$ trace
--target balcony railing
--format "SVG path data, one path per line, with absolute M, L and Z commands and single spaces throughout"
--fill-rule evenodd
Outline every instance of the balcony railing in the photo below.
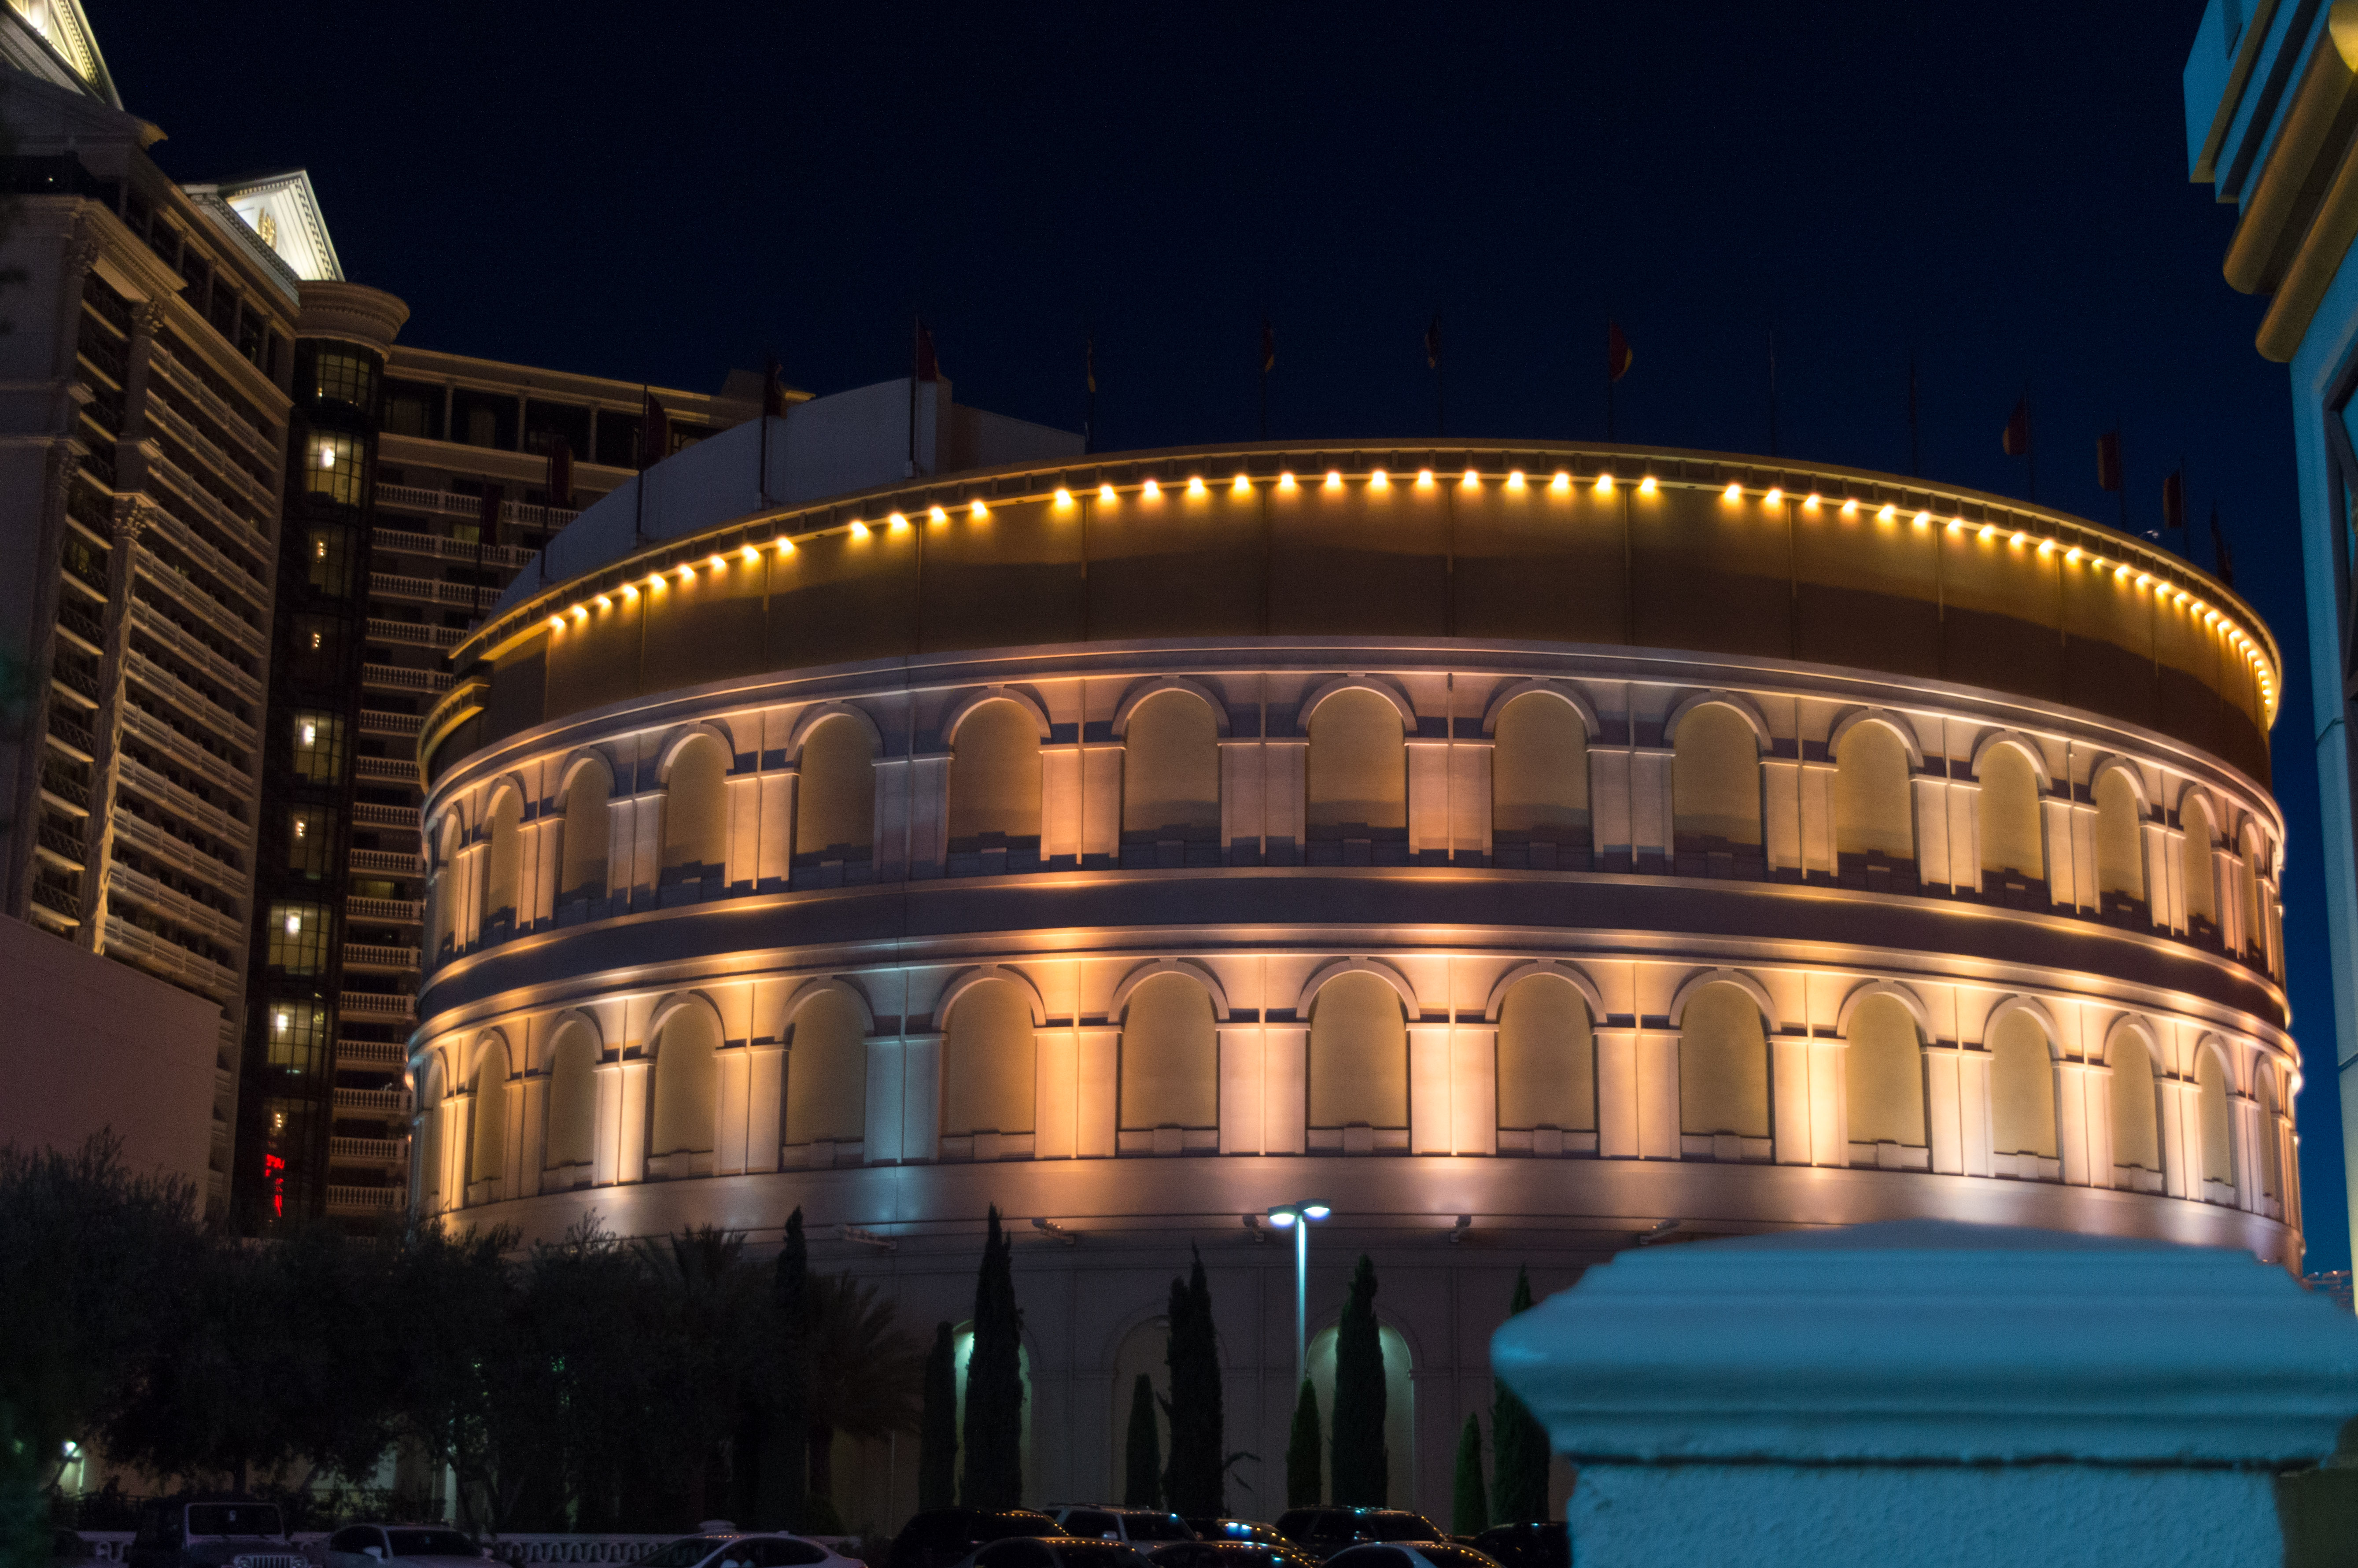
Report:
M 423 721 L 418 716 L 386 712 L 381 710 L 363 708 L 361 714 L 361 733 L 414 738 L 421 732 Z
M 126 899 L 147 906 L 157 914 L 233 948 L 243 945 L 247 934 L 244 922 L 115 860 L 106 867 L 106 881 L 111 899 Z
M 419 949 L 414 946 L 395 946 L 367 944 L 346 943 L 343 948 L 344 962 L 348 968 L 365 968 L 415 972 L 418 968 Z
M 332 1137 L 329 1140 L 330 1159 L 403 1165 L 406 1162 L 407 1140 Z
M 443 603 L 472 611 L 488 610 L 497 601 L 501 590 L 492 588 L 453 583 L 396 574 L 372 571 L 370 579 L 371 595 Z
M 514 546 L 482 545 L 417 532 L 377 526 L 371 531 L 375 547 L 445 559 L 518 569 L 529 564 L 537 552 Z M 379 487 L 380 497 L 385 487 Z
M 48 714 L 48 728 L 50 735 L 87 762 L 94 758 L 96 741 L 91 728 L 66 715 L 59 708 L 52 707 Z
M 76 893 L 46 881 L 37 880 L 31 884 L 30 892 L 34 902 L 72 919 L 80 919 L 80 901 Z
M 417 901 L 386 899 L 350 895 L 345 903 L 348 919 L 416 925 L 422 921 L 422 903 Z
M 372 616 L 367 622 L 367 636 L 374 640 L 419 644 L 446 650 L 455 648 L 465 634 L 460 630 Z
M 355 758 L 355 776 L 362 780 L 394 783 L 415 787 L 419 784 L 418 769 L 414 762 L 399 758 L 379 758 L 363 756 Z
M 339 1215 L 362 1215 L 398 1211 L 406 1205 L 406 1188 L 399 1186 L 373 1187 L 330 1184 L 326 1187 L 326 1207 L 329 1213 Z
M 357 849 L 351 853 L 350 863 L 353 871 L 415 878 L 421 876 L 423 872 L 420 856 L 379 850 Z
M 353 819 L 356 824 L 390 827 L 416 831 L 420 825 L 420 809 L 414 807 L 392 806 L 360 801 L 353 806 Z
M 336 1060 L 339 1067 L 399 1069 L 406 1066 L 406 1047 L 398 1043 L 340 1038 L 336 1044 Z
M 85 864 L 87 852 L 81 839 L 43 823 L 37 827 L 37 842 L 38 846 L 78 868 Z
M 364 687 L 423 692 L 438 695 L 450 690 L 454 676 L 443 672 L 368 663 L 362 665 L 362 683 Z
M 402 1089 L 367 1089 L 339 1087 L 334 1090 L 333 1104 L 338 1114 L 348 1113 L 396 1116 L 406 1115 L 411 1108 L 409 1093 Z
M 406 1021 L 414 1018 L 414 999 L 407 994 L 396 993 L 391 994 L 346 990 L 339 997 L 339 1006 L 348 1016 L 393 1019 Z
M 374 493 L 379 503 L 454 516 L 480 517 L 481 510 L 481 497 L 417 487 L 380 483 Z M 551 529 L 560 527 L 579 515 L 579 510 L 556 509 L 513 501 L 503 502 L 500 512 L 501 522 Z
M 186 948 L 172 940 L 122 919 L 111 917 L 104 922 L 103 946 L 109 955 L 129 957 L 144 967 L 194 988 L 218 1002 L 240 989 L 241 978 L 228 968 Z

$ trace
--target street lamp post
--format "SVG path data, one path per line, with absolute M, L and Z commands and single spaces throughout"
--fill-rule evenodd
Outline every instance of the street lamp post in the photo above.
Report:
M 1271 1227 L 1293 1230 L 1296 1273 L 1295 1399 L 1307 1377 L 1306 1356 L 1306 1283 L 1308 1224 L 1326 1218 L 1331 1211 L 1329 1206 L 1320 1202 L 1306 1200 L 1270 1207 L 1267 1213 Z

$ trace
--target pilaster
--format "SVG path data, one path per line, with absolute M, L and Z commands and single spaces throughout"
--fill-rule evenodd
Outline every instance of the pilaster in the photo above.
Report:
M 1450 1039 L 1450 1076 L 1452 1094 L 1452 1152 L 1460 1155 L 1494 1155 L 1498 1151 L 1497 1024 L 1476 1020 L 1456 1024 Z
M 1637 1031 L 1626 1028 L 1597 1027 L 1594 1032 L 1599 1157 L 1631 1159 L 1642 1157 L 1643 1149 L 1640 1127 Z
M 1478 864 L 1488 864 L 1494 841 L 1493 795 L 1494 741 L 1460 739 L 1450 747 L 1451 857 Z
M 1218 1113 L 1219 1118 L 1218 1150 L 1223 1154 L 1256 1154 L 1264 1152 L 1264 1122 L 1268 1091 L 1263 1044 L 1264 1031 L 1257 1022 L 1236 1023 L 1221 1022 L 1217 1028 L 1219 1083 Z
M 1413 1153 L 1451 1153 L 1455 1125 L 1451 1061 L 1451 1025 L 1445 1022 L 1412 1022 L 1407 1025 L 1409 1063 L 1410 1147 Z
M 1412 858 L 1427 853 L 1446 855 L 1452 844 L 1453 804 L 1451 797 L 1450 745 L 1446 740 L 1410 738 L 1406 742 L 1409 851 Z

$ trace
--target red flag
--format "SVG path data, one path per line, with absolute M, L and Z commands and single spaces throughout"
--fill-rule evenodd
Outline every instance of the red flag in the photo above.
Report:
M 670 431 L 667 413 L 649 391 L 644 394 L 638 467 L 643 471 L 670 454 Z
M 572 452 L 568 442 L 562 435 L 553 438 L 547 452 L 546 506 L 555 509 L 571 509 Z
M 930 330 L 920 320 L 916 327 L 914 355 L 914 377 L 919 382 L 936 382 L 940 378 L 934 342 Z
M 2003 429 L 2001 439 L 2002 451 L 2007 456 L 2024 456 L 2029 451 L 2031 438 L 2030 413 L 2026 395 L 2018 403 Z
M 478 544 L 482 545 L 497 545 L 499 537 L 499 524 L 504 492 L 503 484 L 486 482 L 480 500 Z
M 2163 503 L 2164 524 L 2166 528 L 2183 529 L 2186 525 L 2184 508 L 2184 489 L 2182 470 L 2165 476 Z
M 2119 492 L 2124 486 L 2119 431 L 2102 433 L 2098 438 L 2097 460 L 2097 478 L 2100 488 L 2107 492 Z
M 782 367 L 774 355 L 766 359 L 763 399 L 763 414 L 764 417 L 784 417 L 786 408 L 782 380 Z
M 1264 375 L 1273 370 L 1276 358 L 1275 340 L 1271 323 L 1265 318 L 1262 323 L 1260 337 L 1261 357 L 1260 370 Z
M 1608 320 L 1606 353 L 1606 371 L 1608 382 L 1617 382 L 1626 376 L 1634 362 L 1634 351 L 1617 322 Z

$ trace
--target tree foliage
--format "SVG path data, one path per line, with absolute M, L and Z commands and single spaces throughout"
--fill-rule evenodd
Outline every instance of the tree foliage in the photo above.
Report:
M 1152 1509 L 1161 1506 L 1162 1487 L 1160 1440 L 1156 1416 L 1157 1399 L 1150 1375 L 1141 1371 L 1135 1379 L 1125 1440 L 1123 1506 Z
M 1502 1380 L 1495 1380 L 1492 1427 L 1494 1469 L 1491 1515 L 1498 1523 L 1543 1520 L 1548 1517 L 1547 1487 L 1550 1450 L 1546 1431 Z M 1526 1268 L 1520 1270 L 1509 1309 L 1510 1316 L 1529 1309 L 1534 1303 Z
M 1337 1328 L 1330 1471 L 1334 1502 L 1346 1506 L 1386 1506 L 1388 1491 L 1388 1455 L 1384 1435 L 1387 1398 L 1379 1330 L 1373 1303 L 1379 1287 L 1371 1260 L 1362 1253 L 1356 1267 Z
M 919 1509 L 952 1507 L 956 1499 L 958 1436 L 954 1336 L 951 1324 L 941 1322 L 925 1364 L 917 1480 Z
M 962 1442 L 965 1458 L 959 1501 L 969 1508 L 1005 1509 L 1022 1506 L 1022 1433 L 1024 1394 L 1021 1346 L 1022 1314 L 1016 1305 L 1011 1273 L 1011 1243 L 1002 1231 L 998 1208 L 990 1207 L 985 1251 L 978 1276 L 973 1321 L 973 1341 L 968 1362 Z
M 1221 1517 L 1227 1513 L 1223 1489 L 1227 1465 L 1221 1379 L 1207 1277 L 1198 1250 L 1194 1253 L 1190 1276 L 1184 1281 L 1175 1279 L 1171 1286 L 1167 1357 L 1170 1384 L 1171 1449 L 1166 1493 L 1170 1509 L 1188 1517 Z
M 1322 1440 L 1319 1405 L 1313 1382 L 1303 1379 L 1291 1427 L 1285 1462 L 1287 1508 L 1293 1509 L 1314 1507 L 1322 1501 Z
M 1461 1433 L 1455 1459 L 1452 1509 L 1452 1533 L 1473 1536 L 1487 1528 L 1480 1428 L 1477 1417 L 1469 1411 Z

